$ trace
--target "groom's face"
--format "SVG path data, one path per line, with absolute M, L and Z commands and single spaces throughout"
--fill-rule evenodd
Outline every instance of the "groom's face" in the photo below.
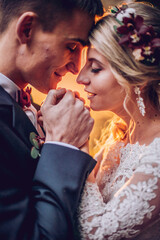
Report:
M 81 53 L 83 48 L 88 42 L 88 35 L 91 28 L 93 24 L 93 19 L 88 14 L 83 12 L 79 10 L 75 10 L 72 16 L 66 21 L 62 21 L 54 28 L 53 32 L 43 32 L 40 28 L 35 34 L 34 39 L 33 50 L 32 48 L 34 54 L 30 57 L 30 61 L 27 65 L 27 69 L 26 73 L 25 80 L 36 88 L 43 93 L 47 93 L 51 89 L 56 88 L 57 84 L 68 71 L 74 74 L 78 74 L 81 64 Z

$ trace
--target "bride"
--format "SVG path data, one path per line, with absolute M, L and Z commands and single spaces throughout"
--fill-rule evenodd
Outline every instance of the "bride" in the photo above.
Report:
M 110 13 L 98 22 L 90 38 L 91 47 L 90 45 L 87 55 L 87 62 L 77 78 L 77 82 L 84 85 L 90 101 L 91 108 L 96 111 L 105 110 L 111 111 L 121 118 L 121 122 L 116 123 L 110 136 L 101 150 L 97 157 L 97 166 L 88 178 L 84 190 L 79 210 L 79 230 L 84 240 L 88 239 L 99 240 L 106 239 L 110 240 L 125 239 L 137 239 L 146 240 L 152 239 L 156 240 L 160 239 L 160 229 L 159 225 L 160 209 L 160 101 L 160 11 L 157 9 L 142 3 L 132 3 L 130 4 L 112 8 Z

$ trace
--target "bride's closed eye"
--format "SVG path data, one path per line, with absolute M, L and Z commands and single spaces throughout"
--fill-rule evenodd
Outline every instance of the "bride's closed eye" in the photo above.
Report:
M 91 72 L 94 73 L 98 73 L 103 69 L 99 66 L 100 65 L 94 62 L 92 62 L 91 67 Z
M 92 68 L 91 71 L 93 73 L 98 73 L 102 70 L 99 68 Z

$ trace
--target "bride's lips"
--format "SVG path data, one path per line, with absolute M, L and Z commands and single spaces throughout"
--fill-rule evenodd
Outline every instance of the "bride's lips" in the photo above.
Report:
M 86 90 L 85 90 L 87 93 L 87 97 L 89 100 L 96 96 L 96 94 L 88 91 Z

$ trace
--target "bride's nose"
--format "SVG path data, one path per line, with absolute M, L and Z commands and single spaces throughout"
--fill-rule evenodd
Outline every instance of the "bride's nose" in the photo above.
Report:
M 86 72 L 82 69 L 79 74 L 76 80 L 78 84 L 80 84 L 89 85 L 90 81 L 89 77 L 88 77 Z

